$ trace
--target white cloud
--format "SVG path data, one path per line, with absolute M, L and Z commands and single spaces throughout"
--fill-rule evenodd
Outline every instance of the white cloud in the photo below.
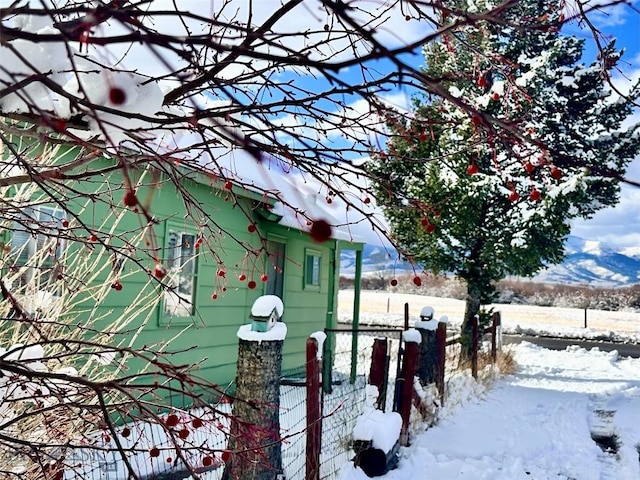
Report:
M 597 239 L 618 250 L 627 247 L 637 247 L 640 243 L 640 198 L 640 187 L 624 184 L 621 189 L 620 204 L 604 209 L 596 213 L 592 219 L 586 220 L 576 220 L 573 225 L 572 234 L 587 239 Z M 627 173 L 627 177 L 635 181 L 640 181 L 640 156 L 630 166 Z

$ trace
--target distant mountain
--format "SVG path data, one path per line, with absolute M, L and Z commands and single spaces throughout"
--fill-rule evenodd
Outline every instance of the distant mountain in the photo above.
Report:
M 564 247 L 567 255 L 562 264 L 548 267 L 534 278 L 540 281 L 556 283 L 590 284 L 596 286 L 621 286 L 634 284 L 640 282 L 640 251 L 636 249 L 628 249 L 622 252 L 618 252 L 604 244 L 600 242 L 587 240 L 570 235 Z
M 598 241 L 587 240 L 574 236 L 569 236 L 565 245 L 565 249 L 567 256 L 563 263 L 549 267 L 535 276 L 534 280 L 551 283 L 576 284 L 586 284 L 607 287 L 631 285 L 640 282 L 640 248 L 629 248 L 619 252 L 612 248 Z M 410 264 L 399 259 L 395 250 L 375 245 L 365 245 L 363 253 L 363 275 L 368 276 L 378 275 L 387 277 L 412 272 L 413 270 Z M 355 252 L 347 251 L 342 253 L 341 260 L 341 275 L 354 277 L 355 272 Z

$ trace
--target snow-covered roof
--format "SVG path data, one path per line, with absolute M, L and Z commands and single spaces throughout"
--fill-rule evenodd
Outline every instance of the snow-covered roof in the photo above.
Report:
M 278 317 L 282 317 L 284 310 L 283 302 L 277 295 L 264 295 L 256 299 L 251 308 L 251 317 L 268 317 L 275 311 Z
M 364 240 L 348 228 L 353 219 L 348 218 L 346 205 L 327 200 L 329 187 L 311 175 L 293 167 L 289 163 L 267 154 L 257 155 L 253 152 L 220 139 L 214 139 L 203 149 L 202 133 L 185 133 L 173 137 L 166 146 L 161 145 L 157 146 L 158 152 L 175 152 L 176 148 L 181 151 L 181 155 L 197 162 L 204 170 L 221 179 L 228 180 L 246 190 L 275 201 L 270 213 L 279 217 L 278 223 L 286 227 L 309 232 L 314 221 L 325 220 L 331 227 L 330 238 L 364 244 Z M 190 149 L 188 145 L 198 145 L 197 150 Z M 241 136 L 241 133 L 233 131 L 233 136 Z M 167 139 L 163 138 L 163 143 L 167 144 Z

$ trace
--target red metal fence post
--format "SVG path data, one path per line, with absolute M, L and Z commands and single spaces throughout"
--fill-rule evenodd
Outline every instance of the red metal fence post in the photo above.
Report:
M 473 317 L 472 326 L 472 342 L 471 359 L 471 363 L 472 375 L 475 380 L 478 376 L 477 366 L 478 368 L 478 359 L 479 337 L 479 319 L 478 315 Z
M 373 345 L 371 365 L 369 377 L 369 384 L 377 387 L 378 391 L 378 397 L 376 401 L 376 408 L 385 411 L 386 398 L 387 370 L 386 366 L 387 364 L 386 358 L 387 356 L 388 343 L 386 338 L 376 338 Z
M 314 338 L 308 338 L 306 345 L 306 403 L 307 429 L 306 452 L 306 469 L 305 480 L 320 480 L 320 458 L 322 427 L 320 399 L 320 382 L 318 354 L 318 341 Z
M 399 400 L 399 406 L 398 411 L 402 418 L 402 427 L 400 437 L 400 444 L 407 447 L 409 443 L 409 438 L 408 431 L 411 409 L 413 401 L 414 379 L 416 371 L 418 356 L 418 348 L 419 346 L 417 342 L 410 341 L 405 343 L 405 350 L 403 360 L 401 375 L 401 390 Z
M 444 322 L 439 322 L 436 333 L 436 365 L 435 382 L 440 398 L 441 405 L 444 405 L 444 399 L 445 385 L 444 380 L 445 376 L 446 348 L 447 324 Z

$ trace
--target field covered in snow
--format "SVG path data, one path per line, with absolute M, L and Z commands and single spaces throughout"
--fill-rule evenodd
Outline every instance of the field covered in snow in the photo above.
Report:
M 525 331 L 562 337 L 581 338 L 589 339 L 593 338 L 635 342 L 640 344 L 640 312 L 586 310 L 587 328 L 584 328 L 585 310 L 579 309 L 508 304 L 494 304 L 489 307 L 501 312 L 504 333 L 519 333 Z M 402 325 L 403 321 L 405 303 L 409 303 L 410 327 L 417 318 L 423 306 L 432 306 L 435 310 L 435 318 L 446 316 L 453 325 L 460 325 L 464 312 L 464 301 L 455 299 L 384 291 L 363 291 L 361 295 L 360 320 L 362 324 L 389 325 Z M 339 290 L 338 317 L 340 322 L 351 323 L 353 308 L 354 290 Z

